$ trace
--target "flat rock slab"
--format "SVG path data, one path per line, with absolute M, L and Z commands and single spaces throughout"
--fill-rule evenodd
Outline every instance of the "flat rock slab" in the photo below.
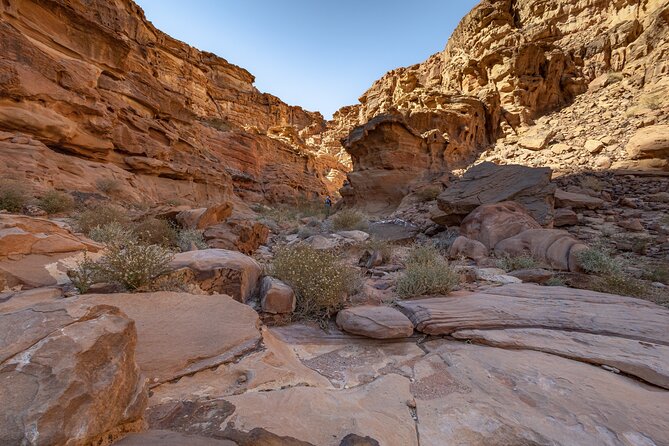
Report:
M 459 330 L 475 329 L 541 328 L 617 336 L 669 346 L 669 310 L 647 301 L 633 298 L 563 287 L 545 287 L 532 284 L 510 284 L 465 296 L 432 298 L 409 301 L 399 301 L 397 304 L 413 323 L 418 331 L 433 335 L 449 334 Z
M 421 446 L 466 445 L 545 445 L 562 446 L 585 445 L 667 445 L 669 440 L 669 393 L 597 367 L 546 353 L 528 350 L 509 350 L 437 339 L 423 344 L 430 354 L 416 363 L 414 379 L 411 389 L 416 402 L 417 425 Z
M 585 333 L 540 329 L 527 328 L 523 329 L 491 330 L 463 330 L 450 334 L 455 338 L 507 349 L 524 349 L 541 351 L 589 363 L 613 367 L 629 375 L 635 376 L 657 386 L 669 389 L 669 346 L 617 337 Z
M 225 295 L 192 295 L 184 293 L 164 292 L 155 293 L 99 295 L 84 295 L 80 299 L 89 304 L 104 304 L 116 306 L 135 321 L 138 340 L 136 354 L 137 362 L 152 386 L 219 364 L 225 363 L 254 348 L 260 340 L 259 321 L 257 313 L 247 305 L 240 303 Z
M 385 306 L 372 306 L 366 305 L 342 310 L 338 313 L 336 318 L 337 324 L 342 330 L 355 334 L 371 338 L 382 339 L 402 338 L 411 336 L 413 333 L 413 323 L 403 314 L 399 311 L 393 308 Z

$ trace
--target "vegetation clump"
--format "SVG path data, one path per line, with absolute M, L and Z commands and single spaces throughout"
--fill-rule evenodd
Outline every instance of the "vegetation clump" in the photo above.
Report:
M 91 231 L 97 227 L 103 226 L 109 223 L 117 223 L 121 225 L 128 225 L 130 220 L 125 209 L 121 207 L 104 203 L 100 203 L 82 212 L 76 217 L 78 229 L 87 235 L 90 235 Z
M 95 227 L 89 231 L 89 237 L 95 241 L 105 244 L 119 244 L 123 245 L 130 242 L 133 238 L 133 233 L 127 226 L 116 221 L 111 222 L 100 226 Z
M 360 212 L 353 209 L 345 209 L 336 213 L 332 218 L 332 226 L 335 231 L 358 230 L 368 230 L 369 223 L 365 215 Z
M 138 241 L 144 244 L 151 244 L 163 246 L 176 246 L 178 237 L 178 232 L 175 226 L 166 220 L 153 217 L 148 217 L 138 222 L 133 225 L 133 232 Z
M 535 259 L 529 255 L 511 256 L 506 255 L 501 257 L 496 260 L 497 267 L 506 271 L 507 272 L 525 269 L 537 268 L 541 266 L 539 262 Z
M 97 277 L 103 282 L 119 285 L 127 290 L 132 291 L 149 286 L 155 278 L 168 271 L 168 266 L 173 257 L 173 252 L 159 245 L 147 245 L 135 242 L 131 242 L 123 246 L 119 245 L 109 245 L 106 254 L 96 263 Z
M 364 245 L 364 249 L 373 252 L 378 252 L 381 254 L 383 262 L 387 262 L 391 259 L 394 249 L 394 245 L 387 241 L 374 238 L 371 238 L 366 241 Z
M 20 212 L 30 199 L 30 195 L 24 186 L 20 182 L 9 179 L 0 179 L 0 210 L 5 210 L 11 212 Z
M 294 314 L 297 318 L 317 321 L 323 325 L 327 320 L 344 306 L 347 296 L 355 292 L 360 284 L 360 277 L 357 270 L 343 264 L 340 258 L 333 252 L 300 245 L 293 247 L 284 247 L 277 252 L 268 270 L 269 274 L 289 284 L 294 290 L 296 297 L 296 309 Z
M 431 201 L 436 200 L 438 196 L 442 190 L 439 186 L 428 186 L 416 192 L 417 198 L 422 202 L 427 202 Z
M 406 269 L 403 274 L 398 280 L 396 284 L 396 292 L 402 298 L 407 298 L 421 295 L 440 294 L 446 294 L 453 290 L 459 283 L 459 276 L 450 266 L 447 261 L 439 252 L 436 248 L 429 246 L 419 246 L 412 249 L 406 262 Z
M 121 182 L 115 178 L 107 177 L 105 178 L 100 178 L 96 180 L 96 186 L 99 191 L 106 194 L 112 194 L 121 190 Z
M 194 229 L 183 229 L 177 232 L 176 243 L 177 247 L 183 252 L 189 251 L 194 248 L 201 249 L 207 249 L 208 247 L 203 235 L 203 231 Z
M 54 214 L 71 211 L 74 207 L 74 199 L 69 194 L 54 190 L 52 190 L 47 192 L 38 199 L 38 207 L 49 214 Z

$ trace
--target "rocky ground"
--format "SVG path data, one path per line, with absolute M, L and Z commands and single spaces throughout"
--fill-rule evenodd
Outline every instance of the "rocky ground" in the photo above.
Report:
M 249 72 L 170 38 L 154 28 L 132 1 L 3 2 L 0 8 L 0 39 L 6 48 L 0 66 L 0 276 L 0 445 L 258 445 L 262 446 L 561 445 L 669 446 L 669 114 L 666 75 L 668 1 L 568 2 L 485 0 L 463 19 L 444 51 L 417 65 L 391 71 L 362 95 L 360 104 L 342 108 L 330 121 L 256 90 Z M 326 210 L 320 200 L 343 184 L 340 201 Z

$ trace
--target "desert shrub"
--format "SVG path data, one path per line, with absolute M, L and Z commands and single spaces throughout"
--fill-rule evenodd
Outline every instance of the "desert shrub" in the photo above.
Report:
M 125 245 L 134 239 L 133 233 L 126 225 L 114 221 L 101 226 L 97 226 L 89 231 L 89 237 L 95 241 L 106 244 L 116 244 Z
M 640 297 L 645 297 L 648 291 L 647 285 L 642 281 L 625 274 L 616 273 L 592 278 L 588 288 L 592 290 L 606 293 L 629 296 Z
M 178 234 L 176 229 L 169 221 L 152 217 L 148 217 L 135 224 L 133 228 L 133 232 L 138 241 L 145 244 L 151 245 L 172 246 L 176 246 Z
M 557 276 L 553 276 L 545 282 L 546 287 L 547 286 L 564 286 L 568 285 L 566 283 L 561 277 Z
M 643 278 L 652 282 L 658 282 L 666 284 L 669 284 L 669 265 L 647 265 L 644 269 L 642 277 Z
M 107 194 L 112 194 L 119 191 L 121 188 L 121 182 L 115 178 L 107 177 L 105 178 L 100 178 L 96 180 L 96 188 L 101 192 Z
M 173 257 L 173 253 L 166 248 L 156 245 L 146 245 L 134 242 L 130 242 L 122 246 L 116 244 L 108 245 L 106 255 L 97 262 L 98 276 L 100 281 L 119 285 L 126 289 L 131 291 L 150 286 L 153 280 L 168 270 L 168 265 Z
M 581 268 L 588 273 L 599 275 L 618 275 L 622 274 L 622 266 L 619 261 L 612 257 L 611 252 L 607 249 L 601 246 L 594 246 L 577 254 L 577 260 Z
M 85 294 L 95 282 L 96 283 L 100 275 L 97 263 L 90 259 L 85 252 L 83 259 L 77 262 L 75 267 L 67 271 L 67 274 L 73 285 L 80 294 Z
M 535 259 L 529 255 L 511 256 L 506 255 L 497 259 L 496 262 L 497 267 L 504 270 L 508 272 L 518 270 L 536 268 L 541 266 L 539 262 Z
M 208 247 L 203 235 L 203 231 L 194 229 L 183 229 L 177 232 L 176 244 L 179 249 L 183 252 L 191 250 L 193 246 L 199 249 L 207 249 Z
M 360 284 L 360 276 L 356 269 L 344 265 L 335 253 L 321 250 L 317 250 L 309 246 L 282 247 L 276 254 L 268 270 L 271 275 L 289 284 L 296 293 L 296 304 L 295 316 L 302 319 L 316 320 L 323 324 L 334 314 L 342 308 L 348 295 L 354 293 Z
M 78 230 L 88 235 L 94 228 L 102 226 L 109 223 L 115 222 L 122 225 L 127 225 L 130 220 L 125 210 L 118 206 L 107 204 L 99 204 L 83 211 L 76 217 Z
M 434 294 L 446 294 L 453 290 L 459 283 L 459 275 L 451 269 L 447 261 L 439 252 L 436 248 L 427 246 L 420 246 L 412 249 L 406 262 L 406 268 L 403 274 L 398 280 L 396 284 L 396 291 L 399 296 L 403 298 L 407 298 L 421 295 Z
M 624 77 L 622 73 L 623 72 L 610 72 L 608 73 L 607 74 L 607 79 L 608 83 L 616 83 L 622 81 Z
M 345 209 L 336 213 L 332 218 L 332 226 L 335 231 L 350 230 L 367 230 L 369 223 L 365 215 L 358 211 L 351 209 Z
M 441 192 L 441 188 L 437 186 L 431 186 L 421 189 L 416 192 L 416 196 L 420 201 L 425 202 L 431 201 L 436 199 Z
M 652 110 L 656 110 L 662 107 L 662 100 L 659 94 L 649 94 L 643 96 L 640 101 L 642 105 Z
M 381 240 L 373 238 L 369 238 L 366 242 L 363 248 L 372 252 L 376 251 L 380 252 L 384 262 L 388 262 L 391 258 L 394 250 L 394 246 L 389 242 L 385 240 Z
M 47 192 L 38 199 L 38 206 L 43 210 L 49 214 L 53 214 L 70 211 L 74 208 L 74 199 L 69 194 L 59 191 L 53 190 Z
M 30 195 L 25 186 L 17 181 L 9 179 L 0 179 L 0 210 L 6 210 L 10 212 L 20 212 L 30 199 Z
M 313 227 L 304 226 L 299 228 L 297 234 L 300 239 L 305 239 L 319 233 L 318 229 Z

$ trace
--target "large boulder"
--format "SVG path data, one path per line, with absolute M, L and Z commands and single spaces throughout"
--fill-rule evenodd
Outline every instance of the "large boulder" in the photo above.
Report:
M 578 259 L 578 254 L 588 248 L 584 244 L 570 235 L 567 231 L 555 229 L 531 229 L 496 243 L 494 250 L 496 254 L 503 256 L 520 256 L 528 254 L 537 260 L 557 270 L 576 272 L 580 271 Z
M 0 214 L 0 288 L 20 286 L 24 288 L 30 288 L 67 283 L 69 279 L 66 273 L 82 256 L 84 251 L 95 252 L 100 250 L 101 246 L 83 237 L 77 236 L 60 223 L 45 219 L 13 214 Z
M 489 204 L 507 201 L 514 201 L 522 205 L 537 222 L 544 226 L 552 224 L 554 201 L 555 185 L 551 183 L 552 172 L 550 168 L 534 168 L 517 165 L 498 165 L 488 162 L 484 162 L 469 169 L 460 180 L 455 182 L 438 196 L 438 205 L 445 215 L 453 215 L 461 219 L 482 204 Z
M 479 241 L 488 249 L 494 248 L 498 242 L 507 238 L 512 237 L 528 229 L 539 229 L 542 227 L 527 212 L 521 205 L 511 201 L 489 204 L 485 204 L 478 207 L 467 216 L 462 222 L 460 227 L 460 231 L 462 235 L 471 239 Z
M 220 249 L 208 249 L 180 253 L 175 255 L 170 265 L 171 270 L 188 269 L 194 273 L 193 281 L 202 291 L 213 294 L 226 294 L 232 296 L 236 301 L 244 302 L 252 297 L 261 274 L 261 267 L 255 260 L 239 252 Z
M 0 320 L 0 444 L 13 445 L 17 444 L 69 445 L 107 444 L 126 432 L 140 430 L 143 426 L 143 413 L 148 401 L 145 382 L 135 361 L 137 335 L 134 322 L 116 308 L 106 305 L 83 305 L 76 303 L 57 301 L 33 305 L 2 314 Z
M 665 159 L 669 158 L 669 125 L 654 125 L 639 129 L 629 141 L 625 148 L 631 159 L 641 159 L 646 158 Z
M 138 337 L 136 352 L 137 363 L 152 386 L 229 362 L 255 348 L 260 340 L 258 315 L 252 308 L 223 295 L 194 295 L 170 292 L 157 292 L 137 294 L 116 294 L 84 295 L 80 299 L 91 305 L 115 305 L 135 321 Z
M 388 339 L 410 337 L 413 333 L 413 324 L 404 314 L 393 308 L 385 306 L 367 306 L 362 306 L 344 309 L 338 312 L 336 320 L 338 326 L 343 330 L 354 334 L 377 339 Z
M 269 276 L 267 276 L 262 279 L 260 287 L 260 301 L 262 311 L 271 314 L 284 314 L 291 313 L 295 310 L 296 302 L 295 294 L 293 290 L 290 286 L 279 280 Z
M 268 227 L 260 222 L 241 219 L 230 219 L 224 223 L 217 224 L 209 227 L 203 234 L 209 246 L 216 248 L 240 251 L 245 254 L 249 255 L 255 252 L 259 247 L 267 242 L 270 231 Z
M 557 189 L 555 193 L 555 205 L 559 207 L 578 209 L 584 208 L 591 209 L 596 209 L 602 207 L 604 204 L 604 200 L 584 194 L 564 191 L 565 190 Z
M 484 259 L 488 256 L 489 250 L 484 244 L 479 241 L 471 239 L 461 235 L 456 238 L 451 245 L 448 252 L 449 258 L 456 259 L 462 256 L 477 261 Z
M 233 208 L 232 204 L 226 202 L 218 205 L 203 208 L 184 210 L 178 213 L 175 218 L 176 220 L 182 227 L 192 229 L 205 229 L 213 225 L 223 222 L 232 215 Z

